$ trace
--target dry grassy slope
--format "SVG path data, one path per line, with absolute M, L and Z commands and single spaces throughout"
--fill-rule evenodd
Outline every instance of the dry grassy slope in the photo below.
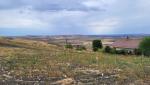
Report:
M 10 47 L 15 48 L 20 48 L 35 49 L 40 49 L 47 50 L 58 49 L 62 49 L 58 47 L 57 46 L 48 44 L 44 42 L 38 41 L 29 40 L 23 39 L 10 39 L 0 38 L 0 47 L 8 47 L 12 48 Z
M 101 52 L 95 52 L 97 53 L 91 52 L 80 52 L 69 50 L 63 50 L 63 48 L 48 44 L 43 42 L 30 40 L 20 39 L 12 39 L 0 38 L 0 80 L 7 79 L 7 77 L 1 76 L 1 75 L 5 74 L 10 76 L 14 76 L 18 78 L 22 77 L 27 79 L 29 78 L 34 79 L 33 77 L 37 76 L 49 78 L 47 77 L 63 77 L 67 75 L 67 77 L 71 77 L 73 78 L 80 74 L 76 73 L 75 71 L 80 68 L 83 69 L 92 69 L 92 70 L 96 69 L 100 71 L 101 72 L 107 73 L 111 73 L 115 70 L 114 69 L 120 70 L 122 71 L 116 74 L 119 75 L 118 80 L 122 81 L 126 80 L 128 82 L 141 79 L 143 81 L 150 78 L 149 67 L 145 69 L 144 67 L 146 66 L 150 66 L 150 58 L 143 58 L 141 62 L 141 57 L 126 55 L 127 56 L 121 55 L 117 55 L 105 54 Z
M 23 55 L 26 54 L 31 54 L 29 55 L 34 54 L 35 54 L 43 52 L 47 52 L 54 53 L 56 51 L 61 51 L 63 48 L 53 45 L 45 43 L 45 42 L 31 40 L 21 39 L 14 39 L 0 38 L 0 56 L 8 56 L 8 55 L 12 56 L 14 54 L 19 53 Z

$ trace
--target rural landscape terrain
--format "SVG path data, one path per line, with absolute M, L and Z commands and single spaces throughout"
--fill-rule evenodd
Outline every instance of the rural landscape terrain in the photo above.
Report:
M 0 85 L 150 85 L 150 0 L 0 0 Z
M 125 39 L 127 35 L 105 36 L 80 36 L 82 35 L 74 36 L 24 36 L 20 37 L 16 36 L 10 37 L 0 37 L 0 85 L 150 85 L 150 57 L 141 55 L 122 54 L 118 54 L 106 53 L 102 49 L 95 52 L 92 51 L 92 41 L 96 39 L 98 40 L 102 40 L 103 45 L 111 44 L 116 41 L 120 39 Z M 67 43 L 74 45 L 78 45 L 81 44 L 85 46 L 85 50 L 78 49 L 74 49 L 66 48 L 65 45 Z M 129 35 L 135 39 L 141 39 L 144 37 L 150 35 Z

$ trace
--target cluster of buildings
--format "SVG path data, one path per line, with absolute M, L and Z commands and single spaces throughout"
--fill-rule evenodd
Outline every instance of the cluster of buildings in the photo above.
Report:
M 141 39 L 133 39 L 128 38 L 124 39 L 119 39 L 110 44 L 104 45 L 106 46 L 110 46 L 111 48 L 115 48 L 117 50 L 124 50 L 128 52 L 129 53 L 130 53 L 134 54 L 135 50 L 139 48 L 140 42 L 143 40 Z
M 112 42 L 107 42 L 107 44 L 105 43 L 103 43 L 104 46 L 108 46 L 112 48 L 115 48 L 117 50 L 124 50 L 128 52 L 130 52 L 134 54 L 135 49 L 138 49 L 139 47 L 139 45 L 142 40 L 143 39 L 134 39 L 127 37 L 128 38 L 117 39 Z M 76 48 L 83 46 L 84 45 L 83 42 L 75 40 L 76 41 L 71 40 L 71 42 L 68 41 L 70 40 L 66 41 L 66 43 L 69 43 L 74 47 L 78 47 Z

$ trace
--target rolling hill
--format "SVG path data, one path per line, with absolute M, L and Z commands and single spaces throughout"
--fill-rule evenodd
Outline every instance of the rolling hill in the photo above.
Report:
M 18 84 L 22 85 L 26 84 L 29 85 L 33 84 L 54 85 L 62 85 L 66 85 L 67 82 L 71 82 L 67 85 L 97 85 L 101 84 L 112 85 L 121 85 L 132 84 L 136 85 L 139 84 L 143 84 L 148 85 L 150 80 L 150 58 L 145 57 L 128 55 L 124 55 L 106 54 L 102 52 L 78 51 L 69 49 L 65 49 L 61 47 L 54 45 L 49 44 L 45 42 L 25 39 L 23 38 L 13 38 L 13 39 L 2 37 L 4 38 L 0 38 L 0 84 L 9 84 L 13 85 Z

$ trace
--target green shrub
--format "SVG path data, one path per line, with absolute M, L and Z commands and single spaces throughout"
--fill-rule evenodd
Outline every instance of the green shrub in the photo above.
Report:
M 142 53 L 140 49 L 134 49 L 135 56 L 136 55 L 142 55 Z
M 73 49 L 73 46 L 71 44 L 67 44 L 66 43 L 65 48 Z
M 124 50 L 117 50 L 116 52 L 117 54 L 121 54 L 125 55 L 126 53 L 126 51 Z
M 81 50 L 86 50 L 86 47 L 84 46 L 80 46 L 75 48 L 77 49 L 75 50 L 83 51 Z
M 111 51 L 112 54 L 116 54 L 116 48 L 112 48 Z
M 93 40 L 92 44 L 93 50 L 94 51 L 98 51 L 98 50 L 103 48 L 101 40 Z
M 111 52 L 112 48 L 111 50 L 110 46 L 106 46 L 104 50 L 106 53 L 111 53 Z
M 150 56 L 150 37 L 145 37 L 141 42 L 139 46 L 139 48 L 142 52 L 144 55 L 149 56 Z

